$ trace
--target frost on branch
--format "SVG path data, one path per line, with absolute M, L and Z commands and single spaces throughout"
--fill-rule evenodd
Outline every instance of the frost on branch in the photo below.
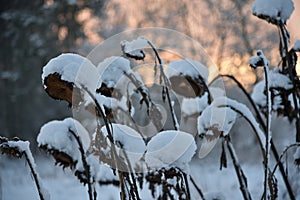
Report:
M 126 41 L 126 40 L 121 42 L 121 47 L 123 52 L 127 57 L 136 59 L 137 60 L 142 60 L 145 58 L 145 54 L 143 51 L 144 48 L 148 45 L 148 41 L 143 37 L 140 37 L 135 40 L 130 41 Z
M 160 132 L 151 139 L 147 145 L 147 151 L 145 157 L 146 162 L 148 166 L 152 169 L 159 169 L 163 168 L 176 167 L 181 169 L 182 171 L 187 172 L 189 171 L 188 165 L 196 151 L 196 146 L 194 138 L 191 134 L 185 132 L 179 131 L 169 130 Z
M 50 195 L 46 189 L 43 185 L 40 177 L 36 169 L 36 164 L 34 159 L 30 150 L 30 143 L 27 141 L 23 141 L 18 138 L 14 138 L 13 140 L 9 140 L 6 138 L 0 136 L 0 150 L 3 154 L 5 153 L 12 156 L 19 158 L 20 158 L 24 155 L 31 171 L 31 173 L 35 182 L 41 200 L 50 200 Z
M 79 85 L 84 85 L 92 90 L 94 89 L 97 77 L 96 67 L 87 59 L 79 55 L 70 53 L 65 53 L 67 54 L 62 54 L 52 59 L 43 67 L 42 80 L 45 90 L 48 94 L 50 96 L 55 99 L 67 101 L 71 106 L 73 103 L 78 104 L 83 100 L 83 97 L 79 89 L 78 90 Z
M 294 9 L 294 5 L 292 0 L 255 0 L 252 6 L 252 14 L 260 18 L 265 20 L 270 23 L 277 25 L 281 23 L 285 24 L 286 22 L 290 17 Z
M 204 65 L 197 61 L 189 59 L 184 59 L 186 60 L 180 60 L 169 63 L 166 74 L 170 81 L 172 86 L 172 89 L 177 93 L 184 96 L 185 97 L 200 97 L 205 94 L 204 93 L 208 92 L 208 89 L 206 85 L 207 83 L 208 73 L 208 69 Z
M 73 134 L 79 137 L 83 146 L 85 152 L 87 151 L 90 145 L 90 139 L 89 135 L 87 131 L 79 122 L 72 118 L 67 118 L 61 121 L 55 120 L 47 123 L 43 125 L 37 138 L 38 145 L 52 154 L 58 164 L 62 165 L 65 167 L 69 167 L 74 168 L 77 164 L 81 162 L 81 155 L 79 150 L 79 146 Z

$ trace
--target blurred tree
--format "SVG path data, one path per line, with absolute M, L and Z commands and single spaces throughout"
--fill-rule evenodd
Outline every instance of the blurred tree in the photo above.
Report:
M 0 91 L 1 95 L 0 104 L 0 128 L 1 134 L 10 137 L 16 135 L 26 138 L 33 139 L 42 124 L 52 118 L 59 116 L 63 117 L 68 113 L 60 107 L 67 105 L 57 105 L 47 98 L 43 90 L 41 82 L 41 71 L 42 67 L 48 60 L 64 51 L 75 51 L 81 43 L 86 37 L 82 23 L 77 20 L 78 14 L 84 9 L 91 9 L 95 15 L 101 15 L 103 5 L 105 1 L 71 0 L 58 1 L 50 0 L 37 0 L 29 1 L 7 0 L 2 0 L 0 8 L 0 24 L 1 28 L 0 37 L 1 50 L 0 57 Z M 46 106 L 51 109 L 45 109 Z

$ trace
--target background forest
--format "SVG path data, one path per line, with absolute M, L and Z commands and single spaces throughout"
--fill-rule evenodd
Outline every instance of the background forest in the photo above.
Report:
M 17 134 L 33 141 L 41 125 L 56 116 L 64 117 L 69 114 L 64 107 L 64 103 L 58 104 L 46 97 L 41 84 L 41 76 L 42 68 L 48 60 L 62 52 L 72 52 L 87 55 L 91 49 L 100 42 L 113 35 L 128 29 L 147 27 L 162 27 L 172 29 L 188 35 L 202 44 L 206 51 L 219 68 L 220 73 L 229 73 L 235 75 L 250 92 L 254 84 L 262 78 L 262 73 L 252 70 L 247 66 L 250 57 L 258 47 L 263 50 L 272 63 L 279 63 L 278 46 L 278 36 L 277 29 L 249 14 L 252 1 L 225 0 L 189 1 L 185 0 L 165 1 L 157 0 L 147 4 L 143 1 L 115 0 L 108 1 L 100 0 L 91 1 L 81 0 L 56 1 L 52 0 L 36 0 L 30 1 L 2 0 L 0 10 L 0 24 L 1 28 L 0 37 L 1 44 L 0 65 L 0 90 L 1 94 L 0 103 L 0 129 L 2 135 L 11 137 Z M 296 0 L 294 3 L 296 8 L 287 24 L 291 34 L 291 44 L 293 44 L 296 38 L 300 38 L 300 32 L 297 25 L 300 17 L 300 2 Z

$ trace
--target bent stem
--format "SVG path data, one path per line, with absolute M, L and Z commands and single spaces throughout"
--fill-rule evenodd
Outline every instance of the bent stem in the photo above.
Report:
M 205 200 L 204 195 L 202 191 L 198 186 L 192 176 L 190 174 L 190 179 L 193 185 L 197 191 L 200 196 L 202 200 Z
M 173 123 L 174 127 L 175 130 L 179 130 L 179 126 L 178 121 L 176 116 L 175 111 L 173 107 L 172 102 L 170 95 L 169 89 L 170 85 L 170 83 L 167 77 L 164 72 L 164 65 L 163 61 L 160 57 L 156 48 L 153 43 L 149 40 L 147 39 L 148 44 L 149 44 L 154 52 L 159 63 L 160 69 L 160 73 L 161 79 L 163 82 L 163 89 L 164 89 L 166 94 L 169 107 L 171 112 L 172 118 Z
M 238 158 L 235 151 L 233 146 L 231 142 L 230 136 L 228 135 L 224 137 L 225 143 L 226 141 L 227 147 L 228 149 L 233 162 L 236 174 L 237 175 L 240 186 L 240 189 L 242 193 L 245 200 L 250 200 L 252 199 L 250 193 L 248 189 L 247 180 L 247 179 L 239 163 Z
M 93 188 L 91 179 L 90 166 L 88 165 L 86 155 L 80 138 L 76 133 L 69 129 L 70 132 L 76 140 L 77 144 L 78 142 L 79 149 L 81 156 L 83 166 L 87 176 L 88 189 L 89 199 L 92 200 L 93 200 L 93 194 L 97 191 L 93 191 Z
M 255 103 L 249 94 L 239 81 L 233 76 L 228 74 L 224 74 L 226 75 L 219 75 L 212 80 L 209 85 L 210 85 L 218 79 L 224 77 L 228 78 L 235 82 L 237 85 L 242 91 L 246 96 L 252 107 L 253 108 L 257 118 L 264 131 L 265 135 L 267 131 L 267 128 L 263 119 L 262 118 L 261 114 L 257 107 Z M 295 199 L 293 191 L 287 176 L 283 165 L 280 161 L 280 159 L 279 154 L 273 141 L 271 137 L 271 149 L 275 158 L 276 162 L 278 163 L 279 169 L 281 174 L 287 190 L 290 198 L 293 199 Z
M 117 154 L 118 156 L 114 143 L 114 141 L 112 133 L 112 127 L 110 126 L 111 124 L 109 120 L 106 116 L 100 104 L 93 94 L 85 86 L 81 85 L 81 86 L 93 100 L 96 106 L 96 111 L 98 111 L 101 115 L 104 120 L 105 126 L 108 134 L 108 138 L 110 141 L 112 145 L 111 146 L 112 156 L 112 160 L 115 160 L 116 169 L 117 169 L 120 182 L 120 187 L 121 191 L 120 196 L 122 200 L 126 200 L 126 187 L 125 180 L 124 178 L 126 174 L 123 173 L 125 172 L 121 172 L 118 167 Z
M 44 196 L 42 190 L 41 192 L 42 187 L 41 189 L 41 184 L 39 178 L 38 173 L 37 173 L 33 163 L 30 162 L 32 161 L 28 158 L 32 155 L 27 155 L 27 152 L 26 151 L 24 152 L 26 161 L 28 163 L 31 173 L 33 176 L 34 181 L 36 185 L 40 199 L 41 200 L 46 200 L 46 198 Z
M 272 172 L 272 174 L 273 176 L 276 171 L 278 165 L 280 164 L 283 157 L 287 152 L 288 150 L 294 147 L 299 147 L 300 145 L 300 143 L 296 143 L 292 144 L 285 148 L 281 155 L 280 154 L 280 159 L 279 160 L 276 164 Z

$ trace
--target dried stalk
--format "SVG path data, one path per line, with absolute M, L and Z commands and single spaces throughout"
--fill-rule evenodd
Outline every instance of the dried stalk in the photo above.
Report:
M 240 185 L 240 189 L 242 193 L 245 200 L 252 200 L 251 195 L 248 189 L 246 176 L 245 175 L 239 163 L 238 158 L 236 154 L 233 146 L 230 140 L 230 136 L 228 135 L 223 139 L 226 141 L 227 147 L 231 156 L 238 179 Z
M 239 81 L 233 76 L 231 75 L 226 74 L 224 75 L 219 75 L 210 82 L 210 84 L 211 84 L 218 79 L 222 77 L 225 77 L 230 79 L 233 80 L 246 96 L 252 107 L 253 108 L 257 118 L 264 131 L 265 135 L 266 134 L 267 128 L 263 119 L 262 118 L 261 114 L 257 107 L 255 103 L 249 94 Z M 278 152 L 274 143 L 273 142 L 272 137 L 271 140 L 271 149 L 275 158 L 276 162 L 277 162 L 284 182 L 290 198 L 293 199 L 295 199 L 292 188 L 289 181 L 287 176 L 283 165 L 280 161 L 279 153 Z
M 292 68 L 294 67 L 288 50 L 289 37 L 289 33 L 285 26 L 281 21 L 280 24 L 279 23 L 278 28 L 280 32 L 280 47 L 283 43 L 283 48 L 280 48 L 280 51 L 282 59 L 283 64 L 283 68 L 286 67 L 287 67 L 288 72 L 290 80 L 292 81 L 293 87 L 292 97 L 293 97 L 294 108 L 296 113 L 296 119 L 295 123 L 296 127 L 296 142 L 300 142 L 300 112 L 298 108 L 298 103 L 297 98 L 298 96 L 297 91 L 297 87 L 296 78 L 293 72 Z
M 169 89 L 170 85 L 169 81 L 166 76 L 164 72 L 164 65 L 163 61 L 160 57 L 156 48 L 153 43 L 149 40 L 147 40 L 148 43 L 151 47 L 154 52 L 159 63 L 160 69 L 160 76 L 162 77 L 163 83 L 163 87 L 165 90 L 165 91 L 167 98 L 168 104 L 171 112 L 172 118 L 173 123 L 174 127 L 175 130 L 179 130 L 179 126 L 177 118 L 175 112 L 174 108 L 173 108 L 171 99 Z
M 86 155 L 80 138 L 76 133 L 69 129 L 69 131 L 73 136 L 76 140 L 77 144 L 78 142 L 79 149 L 81 156 L 83 166 L 87 176 L 88 191 L 89 197 L 90 200 L 93 200 L 93 193 L 97 191 L 93 191 L 93 189 L 91 179 L 90 167 L 87 162 Z
M 287 154 L 287 151 L 292 148 L 295 147 L 299 147 L 300 145 L 300 143 L 296 143 L 292 144 L 285 148 L 281 155 L 280 156 L 279 160 L 276 164 L 272 172 L 272 174 L 276 174 L 275 173 L 278 165 L 279 167 L 279 163 L 280 164 L 282 159 L 285 154 Z
M 200 196 L 202 200 L 205 200 L 204 195 L 202 191 L 197 185 L 195 181 L 191 175 L 190 174 L 190 179 L 193 185 L 197 191 Z
M 24 152 L 25 156 L 25 158 L 28 164 L 32 175 L 33 175 L 34 181 L 35 183 L 39 194 L 40 200 L 46 200 L 46 199 L 41 191 L 41 185 L 38 174 L 33 166 L 33 162 L 32 164 L 29 158 L 29 157 L 26 152 Z

